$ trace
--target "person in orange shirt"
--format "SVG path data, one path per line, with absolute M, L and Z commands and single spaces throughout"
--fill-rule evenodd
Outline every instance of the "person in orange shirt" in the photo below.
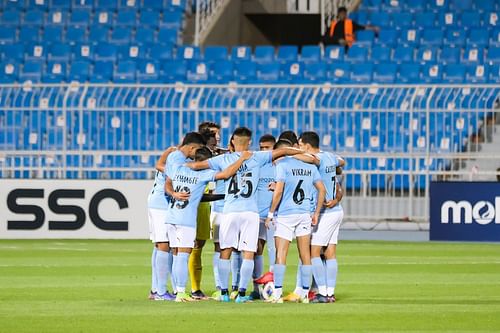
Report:
M 355 43 L 355 33 L 360 30 L 373 30 L 376 34 L 380 31 L 379 27 L 371 25 L 361 25 L 354 21 L 348 18 L 347 13 L 346 7 L 339 7 L 337 15 L 337 20 L 332 20 L 329 28 L 324 38 L 324 45 L 341 45 L 347 48 L 351 46 Z

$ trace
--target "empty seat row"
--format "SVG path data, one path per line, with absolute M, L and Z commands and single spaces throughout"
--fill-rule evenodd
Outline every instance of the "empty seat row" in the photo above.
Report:
M 158 10 L 164 8 L 178 8 L 183 11 L 186 7 L 186 0 L 1 0 L 0 3 L 1 8 L 8 9 L 28 10 L 35 9 L 41 10 L 50 9 L 58 9 L 62 10 L 77 9 L 85 9 L 89 10 L 94 9 L 115 10 L 134 9 L 141 8 Z
M 471 0 L 364 0 L 360 9 L 373 11 L 398 12 L 405 11 L 415 13 L 426 11 L 441 10 L 448 10 L 460 12 L 473 10 L 481 12 L 488 11 L 492 11 L 500 9 L 500 3 L 496 0 L 481 0 L 477 1 Z

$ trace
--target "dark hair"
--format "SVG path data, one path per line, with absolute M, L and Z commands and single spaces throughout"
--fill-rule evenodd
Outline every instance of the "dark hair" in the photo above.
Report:
M 284 147 L 293 147 L 293 146 L 292 142 L 287 139 L 279 139 L 274 145 L 273 149 L 276 149 Z
M 233 133 L 233 139 L 234 137 L 234 136 L 245 137 L 251 138 L 252 136 L 252 131 L 246 127 L 239 127 L 235 129 Z
M 276 138 L 273 135 L 269 134 L 265 134 L 259 139 L 259 143 L 266 142 L 271 142 L 275 143 L 276 142 Z
M 199 132 L 206 142 L 208 143 L 208 142 L 211 138 L 216 139 L 215 133 L 214 132 L 209 130 L 210 129 L 204 129 Z
M 296 133 L 290 130 L 288 130 L 281 133 L 278 139 L 278 141 L 282 139 L 285 139 L 292 143 L 292 146 L 296 144 L 298 145 L 298 139 Z
M 341 13 L 342 12 L 346 13 L 347 15 L 347 8 L 343 6 L 341 7 L 339 7 L 337 13 L 337 15 Z
M 208 147 L 200 147 L 202 148 L 198 148 L 195 153 L 195 161 L 203 161 L 208 159 L 212 157 L 213 155 L 212 153 Z
M 220 125 L 216 123 L 208 121 L 206 121 L 201 123 L 200 123 L 198 127 L 198 132 L 200 132 L 200 133 L 204 130 L 212 128 L 215 128 L 220 129 Z
M 191 132 L 186 134 L 183 140 L 182 145 L 183 146 L 191 144 L 195 144 L 206 145 L 206 141 L 205 140 L 201 134 L 196 132 Z
M 312 131 L 308 131 L 301 134 L 300 138 L 303 144 L 309 144 L 314 148 L 319 148 L 320 139 L 319 138 L 318 134 Z

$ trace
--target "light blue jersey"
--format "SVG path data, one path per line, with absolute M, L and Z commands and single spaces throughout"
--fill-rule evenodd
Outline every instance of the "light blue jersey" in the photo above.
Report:
M 244 162 L 236 174 L 225 182 L 225 199 L 223 213 L 239 212 L 253 212 L 258 213 L 256 196 L 259 177 L 261 167 L 272 162 L 272 152 L 268 151 L 254 152 L 252 157 Z M 225 169 L 235 162 L 240 158 L 241 152 L 223 154 L 208 160 L 210 168 L 214 170 L 220 171 Z
M 212 210 L 213 212 L 222 213 L 223 211 L 224 205 L 224 201 L 223 199 L 221 200 L 217 200 L 212 202 Z M 225 180 L 216 180 L 215 194 L 225 194 Z
M 284 182 L 284 188 L 282 198 L 278 210 L 278 216 L 297 214 L 310 214 L 311 196 L 316 182 L 321 181 L 321 177 L 316 166 L 314 165 L 303 162 L 291 157 L 286 157 L 279 161 L 276 166 L 276 182 Z
M 168 157 L 166 163 L 165 175 L 172 179 L 175 172 L 178 167 L 186 163 L 191 161 L 191 159 L 185 156 L 180 150 L 176 150 L 176 151 L 171 153 Z
M 164 187 L 165 189 L 165 177 L 163 173 L 158 170 L 155 175 L 155 180 L 153 188 L 148 198 L 148 208 L 152 208 L 156 209 L 167 210 L 170 198 L 165 192 Z
M 338 156 L 330 152 L 324 152 L 322 151 L 315 155 L 320 159 L 319 172 L 326 189 L 325 201 L 329 201 L 335 199 L 336 195 L 337 182 L 336 175 L 336 169 L 339 165 L 339 160 Z M 339 204 L 331 208 L 326 208 L 322 210 L 326 213 L 329 212 L 338 211 L 342 210 L 341 204 Z
M 172 198 L 167 214 L 166 223 L 196 227 L 197 214 L 198 206 L 203 195 L 207 184 L 214 179 L 216 172 L 212 170 L 195 171 L 185 166 L 179 166 L 175 172 L 172 179 L 172 184 L 175 192 L 181 192 L 190 193 L 189 199 L 185 201 L 177 201 Z
M 275 166 L 271 164 L 267 164 L 261 168 L 260 171 L 259 181 L 257 189 L 257 201 L 259 212 L 260 218 L 266 218 L 268 214 L 272 201 L 273 193 L 268 187 L 270 183 L 275 182 Z

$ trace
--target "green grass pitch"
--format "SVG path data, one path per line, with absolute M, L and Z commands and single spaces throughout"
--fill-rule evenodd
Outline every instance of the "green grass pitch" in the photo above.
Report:
M 150 264 L 151 244 L 146 241 L 34 240 L 0 241 L 0 332 L 192 332 L 264 332 L 395 331 L 500 331 L 500 244 L 370 242 L 366 241 L 343 241 L 339 247 L 339 275 L 336 292 L 338 302 L 334 304 L 268 304 L 257 302 L 250 304 L 220 304 L 214 301 L 192 303 L 154 302 L 146 300 L 150 284 Z M 212 244 L 208 243 L 204 255 L 204 289 L 208 292 L 213 289 L 211 262 Z M 294 289 L 297 253 L 293 247 L 287 270 L 285 292 Z

